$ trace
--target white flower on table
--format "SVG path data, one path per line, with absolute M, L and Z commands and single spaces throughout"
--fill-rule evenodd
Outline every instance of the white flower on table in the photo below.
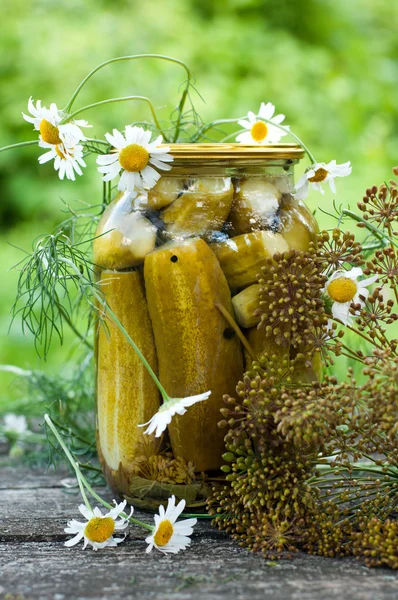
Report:
M 82 175 L 81 167 L 87 166 L 83 159 L 83 146 L 78 143 L 87 139 L 86 138 L 80 127 L 90 127 L 86 120 L 76 120 L 61 124 L 64 114 L 57 107 L 55 103 L 51 103 L 50 108 L 42 107 L 40 99 L 34 104 L 31 97 L 28 103 L 28 109 L 32 116 L 27 115 L 23 113 L 23 118 L 27 121 L 33 124 L 35 130 L 40 131 L 39 140 L 39 146 L 47 150 L 47 152 L 38 157 L 39 163 L 42 164 L 54 159 L 54 167 L 58 172 L 60 179 L 65 178 L 75 180 L 75 171 L 78 175 Z
M 3 422 L 3 431 L 6 433 L 18 434 L 19 435 L 26 433 L 28 431 L 28 427 L 26 418 L 22 415 L 16 415 L 12 413 L 7 413 L 9 414 L 4 415 Z
M 158 170 L 170 170 L 171 166 L 168 163 L 173 161 L 173 157 L 168 153 L 170 148 L 166 146 L 159 146 L 162 142 L 162 135 L 151 142 L 152 133 L 138 126 L 126 126 L 124 135 L 116 129 L 113 130 L 113 135 L 109 133 L 105 134 L 106 139 L 114 149 L 110 154 L 97 156 L 98 171 L 104 174 L 103 181 L 109 181 L 115 178 L 122 171 L 121 177 L 118 186 L 119 191 L 133 192 L 136 188 L 141 189 L 151 189 L 160 178 Z
M 337 177 L 344 177 L 350 175 L 352 171 L 350 161 L 342 164 L 338 165 L 334 159 L 327 164 L 323 162 L 314 164 L 303 175 L 295 186 L 294 198 L 303 200 L 308 196 L 309 186 L 311 182 L 312 187 L 322 194 L 324 194 L 322 183 L 328 182 L 332 192 L 336 194 L 336 188 L 334 180 Z
M 115 547 L 126 538 L 113 538 L 114 532 L 125 530 L 128 526 L 128 518 L 118 516 L 124 511 L 126 504 L 126 500 L 119 504 L 114 501 L 115 507 L 110 510 L 106 514 L 102 514 L 101 510 L 97 507 L 92 510 L 88 509 L 84 504 L 79 505 L 79 510 L 87 522 L 80 522 L 73 519 L 68 522 L 64 532 L 76 535 L 72 538 L 65 542 L 65 546 L 70 547 L 74 546 L 83 539 L 84 543 L 83 549 L 90 545 L 96 550 L 108 547 Z M 133 507 L 129 516 L 133 514 Z
M 246 144 L 259 144 L 278 143 L 283 136 L 287 135 L 287 133 L 274 125 L 281 125 L 285 118 L 283 114 L 274 115 L 275 107 L 270 101 L 266 104 L 262 102 L 257 116 L 256 114 L 250 111 L 246 119 L 239 120 L 238 122 L 246 131 L 240 134 L 236 137 L 236 141 Z M 263 119 L 270 121 L 268 124 Z M 289 126 L 285 126 L 287 130 Z
M 184 398 L 169 398 L 169 400 L 163 403 L 155 415 L 146 423 L 138 425 L 138 427 L 143 427 L 149 425 L 144 433 L 149 435 L 155 432 L 155 437 L 160 437 L 170 423 L 172 419 L 176 414 L 183 415 L 187 412 L 187 408 L 197 403 L 208 399 L 212 391 L 206 391 L 208 392 Z
M 324 289 L 325 293 L 333 300 L 332 311 L 333 317 L 339 320 L 345 325 L 349 325 L 353 322 L 354 317 L 350 312 L 350 308 L 352 303 L 364 306 L 364 300 L 368 299 L 369 293 L 368 286 L 373 284 L 379 276 L 375 275 L 361 281 L 357 279 L 363 275 L 363 271 L 360 267 L 356 267 L 348 271 L 343 271 L 339 270 L 334 272 L 327 282 Z
M 187 548 L 191 542 L 190 536 L 193 532 L 193 528 L 197 522 L 196 518 L 186 519 L 176 523 L 176 521 L 185 508 L 185 500 L 181 500 L 176 507 L 175 502 L 175 497 L 174 495 L 169 498 L 166 512 L 162 504 L 159 509 L 159 514 L 154 516 L 155 526 L 152 535 L 148 536 L 145 541 L 149 544 L 145 552 L 150 553 L 154 546 L 163 553 L 176 553 Z

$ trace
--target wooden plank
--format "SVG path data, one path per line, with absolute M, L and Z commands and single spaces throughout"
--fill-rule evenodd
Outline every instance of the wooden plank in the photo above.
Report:
M 69 549 L 62 544 L 68 536 L 62 531 L 68 518 L 80 518 L 77 509 L 81 497 L 65 491 L 61 484 L 64 474 L 43 475 L 16 469 L 13 473 L 0 468 L 0 512 L 0 599 L 15 600 L 108 600 L 112 598 L 155 598 L 179 600 L 194 600 L 199 599 L 220 600 L 231 598 L 238 600 L 271 598 L 275 600 L 345 600 L 395 600 L 398 596 L 398 573 L 385 569 L 368 569 L 353 559 L 326 559 L 299 554 L 290 559 L 274 563 L 241 548 L 227 536 L 211 528 L 210 523 L 202 521 L 195 529 L 191 547 L 178 555 L 166 557 L 155 551 L 146 555 L 145 533 L 131 526 L 127 540 L 118 547 L 96 552 L 80 547 Z M 152 521 L 152 515 L 136 512 L 143 520 Z M 108 491 L 100 490 L 109 500 L 113 497 Z

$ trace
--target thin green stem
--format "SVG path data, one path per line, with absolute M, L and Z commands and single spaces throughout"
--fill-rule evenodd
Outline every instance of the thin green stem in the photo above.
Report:
M 362 223 L 364 227 L 371 231 L 377 236 L 383 237 L 389 241 L 394 246 L 398 247 L 398 243 L 394 239 L 378 228 L 352 211 L 347 209 L 343 209 L 341 215 L 345 215 L 349 217 L 357 222 Z
M 136 55 L 129 55 L 115 58 L 105 61 L 93 69 L 82 81 L 78 86 L 67 104 L 64 112 L 69 113 L 76 98 L 84 86 L 93 75 L 103 68 L 111 64 L 125 61 L 129 61 L 144 58 L 153 58 L 170 62 L 178 65 L 185 69 L 190 80 L 191 76 L 191 72 L 185 63 L 177 59 L 163 55 L 157 54 L 140 54 Z
M 29 146 L 38 145 L 39 140 L 34 140 L 36 141 L 32 141 L 22 142 L 10 145 L 5 146 L 0 148 L 0 152 L 26 146 Z
M 153 105 L 149 98 L 142 96 L 138 96 L 134 95 L 132 96 L 127 96 L 118 98 L 114 98 L 108 99 L 91 104 L 90 104 L 79 109 L 64 118 L 61 123 L 69 121 L 74 119 L 78 115 L 86 111 L 96 107 L 104 105 L 113 103 L 124 102 L 134 100 L 139 100 L 145 102 L 149 105 L 150 110 L 156 126 L 167 142 L 167 138 L 159 122 Z
M 91 512 L 92 510 L 84 489 L 84 486 L 93 498 L 94 498 L 105 507 L 111 510 L 115 507 L 113 506 L 101 498 L 98 493 L 94 490 L 80 471 L 79 463 L 74 458 L 66 446 L 48 414 L 44 414 L 44 418 L 46 423 L 49 427 L 56 438 L 74 470 L 76 475 L 81 493 L 86 506 Z M 125 518 L 129 519 L 129 521 L 142 527 L 150 531 L 153 531 L 153 527 L 130 516 L 123 512 L 119 514 Z
M 132 347 L 140 359 L 158 388 L 163 398 L 164 402 L 168 401 L 170 398 L 163 386 L 146 359 L 143 355 L 138 347 L 123 326 L 116 315 L 112 310 L 106 302 L 105 307 L 105 311 L 111 318 L 114 323 L 119 329 L 124 336 Z M 94 294 L 99 302 L 104 304 L 104 300 L 95 291 Z

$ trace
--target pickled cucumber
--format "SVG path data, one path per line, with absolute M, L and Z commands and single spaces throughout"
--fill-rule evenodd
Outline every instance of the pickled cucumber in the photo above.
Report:
M 176 177 L 167 176 L 165 177 L 161 177 L 154 187 L 148 191 L 147 200 L 147 207 L 154 210 L 159 210 L 169 205 L 177 199 L 183 193 L 184 187 L 184 180 Z
M 229 213 L 233 198 L 233 186 L 230 178 L 204 178 L 193 180 L 189 186 L 179 198 L 162 211 L 161 215 L 171 238 L 182 238 L 192 235 L 203 235 L 208 232 L 221 229 Z
M 275 221 L 278 221 L 278 211 L 281 198 L 281 192 L 267 180 L 253 177 L 236 183 L 236 190 L 229 217 L 234 235 L 238 235 L 251 232 L 256 230 L 275 229 Z
M 295 199 L 291 196 L 285 196 L 281 206 L 280 217 L 282 224 L 282 231 L 283 236 L 293 250 L 305 251 L 308 250 L 311 241 L 315 241 L 319 228 L 316 219 L 303 202 Z
M 223 433 L 218 427 L 224 394 L 233 394 L 243 372 L 243 362 L 240 342 L 214 303 L 220 303 L 233 315 L 230 291 L 217 259 L 206 243 L 200 239 L 191 239 L 181 242 L 167 244 L 146 257 L 144 271 L 147 300 L 155 338 L 159 367 L 159 377 L 168 394 L 174 397 L 184 397 L 212 390 L 208 400 L 193 405 L 184 416 L 175 416 L 169 426 L 169 434 L 174 455 L 193 462 L 199 471 L 218 469 L 223 464 L 222 455 L 224 450 Z
M 254 283 L 258 283 L 256 275 L 261 272 L 261 267 L 265 266 L 267 259 L 271 257 L 277 252 L 284 252 L 288 251 L 290 246 L 281 234 L 275 233 L 268 231 L 259 231 L 238 236 L 220 243 L 211 244 L 210 246 L 216 255 L 223 271 L 231 288 L 244 288 Z
M 259 306 L 259 292 L 262 287 L 258 284 L 253 284 L 242 291 L 232 298 L 232 302 L 235 314 L 235 318 L 237 322 L 241 327 L 248 328 L 255 326 L 261 321 L 260 316 L 255 316 L 254 313 Z
M 127 195 L 119 194 L 111 204 L 106 209 L 100 221 L 96 231 L 96 236 L 93 243 L 93 260 L 96 265 L 106 269 L 124 269 L 142 264 L 144 257 L 155 248 L 157 228 L 151 222 L 138 211 L 133 211 L 132 202 Z
M 121 466 L 128 470 L 130 463 L 140 451 L 138 445 L 142 432 L 137 425 L 147 422 L 160 407 L 160 399 L 158 389 L 140 360 L 119 329 L 113 323 L 108 321 L 108 327 L 100 325 L 98 335 L 97 384 L 97 405 L 99 454 L 106 464 L 107 470 L 116 470 Z M 153 369 L 157 371 L 156 353 L 151 324 L 145 297 L 143 277 L 139 272 L 116 273 L 111 271 L 103 271 L 99 281 L 100 287 L 109 305 L 142 352 Z

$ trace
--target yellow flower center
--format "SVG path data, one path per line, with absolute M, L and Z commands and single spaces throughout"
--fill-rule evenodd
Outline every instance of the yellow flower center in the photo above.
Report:
M 268 131 L 268 128 L 266 123 L 262 121 L 256 121 L 251 128 L 251 135 L 253 139 L 257 142 L 264 140 L 267 135 Z
M 149 161 L 149 154 L 147 150 L 143 147 L 137 144 L 130 144 L 125 147 L 120 151 L 119 156 L 119 162 L 123 169 L 130 172 L 138 172 L 143 170 L 147 165 Z
M 65 156 L 59 148 L 59 145 L 58 147 L 57 145 L 55 150 L 57 154 L 62 160 L 66 160 L 66 157 Z
M 330 297 L 336 302 L 342 303 L 351 302 L 356 294 L 357 290 L 357 286 L 355 282 L 350 279 L 345 277 L 341 277 L 334 280 L 328 285 L 327 290 Z
M 307 180 L 313 183 L 317 182 L 321 182 L 325 180 L 328 174 L 328 171 L 321 167 L 316 170 L 314 175 L 310 178 Z
M 105 541 L 111 537 L 114 531 L 115 527 L 114 521 L 112 517 L 92 517 L 85 527 L 85 534 L 87 538 L 91 541 L 100 543 Z
M 173 526 L 169 520 L 163 520 L 160 524 L 156 533 L 154 537 L 155 544 L 158 546 L 165 546 L 170 540 L 172 536 L 174 531 Z
M 40 124 L 40 133 L 43 141 L 54 145 L 62 143 L 62 142 L 59 136 L 59 129 L 48 121 L 43 119 Z

